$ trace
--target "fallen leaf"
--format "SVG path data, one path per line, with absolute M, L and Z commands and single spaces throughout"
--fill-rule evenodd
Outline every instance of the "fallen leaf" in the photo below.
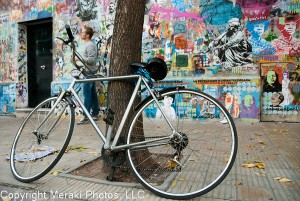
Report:
M 260 173 L 263 174 L 267 174 L 267 172 L 263 170 L 261 170 Z
M 174 169 L 176 167 L 177 163 L 176 162 L 172 160 L 168 160 L 168 162 L 167 166 L 164 167 L 167 169 Z
M 277 180 L 278 180 L 282 178 L 283 177 L 277 177 L 272 179 Z
M 242 185 L 243 185 L 243 183 L 239 181 L 237 181 L 235 185 L 237 186 Z
M 257 172 L 255 172 L 255 175 L 259 176 L 260 174 Z
M 259 144 L 261 144 L 265 145 L 265 142 L 261 141 L 259 141 Z
M 288 132 L 288 130 L 280 129 L 273 129 L 274 132 L 280 132 L 278 133 Z
M 286 178 L 283 178 L 278 181 L 282 183 L 290 182 L 293 181 Z
M 60 173 L 62 172 L 58 170 L 55 170 L 50 173 L 51 174 L 53 175 L 56 176 Z
M 175 187 L 177 184 L 176 180 L 175 182 L 174 180 L 171 185 L 173 186 L 171 187 Z
M 263 163 L 255 163 L 255 166 L 259 168 L 260 169 L 265 169 L 266 167 L 267 166 Z
M 262 136 L 262 134 L 257 133 L 254 135 L 258 136 Z
M 89 148 L 82 146 L 68 146 L 65 152 L 67 152 L 73 150 L 80 152 L 84 150 L 89 149 Z
M 33 149 L 33 152 L 45 151 L 45 149 L 43 148 L 37 148 Z
M 184 181 L 184 178 L 179 178 L 179 181 Z
M 260 169 L 264 169 L 265 168 L 265 164 L 261 162 L 257 162 L 259 163 L 255 163 L 255 166 L 259 168 Z
M 255 164 L 251 163 L 247 163 L 240 165 L 243 167 L 250 168 L 255 167 Z

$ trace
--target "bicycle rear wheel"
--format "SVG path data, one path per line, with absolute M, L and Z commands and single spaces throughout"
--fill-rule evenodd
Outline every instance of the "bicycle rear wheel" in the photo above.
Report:
M 11 151 L 10 160 L 11 171 L 16 179 L 23 182 L 30 182 L 38 179 L 45 175 L 53 168 L 62 156 L 68 146 L 74 126 L 74 108 L 70 105 L 64 99 L 59 102 L 57 106 L 53 108 L 57 100 L 57 97 L 53 97 L 44 101 L 37 106 L 26 118 L 19 129 L 14 140 Z M 54 109 L 52 113 L 50 109 Z
M 175 130 L 176 136 L 168 139 L 156 141 L 159 138 L 171 136 L 173 132 L 152 97 L 147 99 L 138 110 L 129 128 L 127 139 L 127 144 L 152 140 L 152 142 L 127 149 L 127 155 L 131 170 L 138 180 L 149 190 L 163 197 L 173 199 L 190 199 L 204 194 L 217 187 L 227 175 L 232 167 L 236 157 L 238 140 L 235 125 L 229 113 L 221 103 L 212 97 L 199 91 L 183 89 L 176 90 L 171 89 L 162 93 L 159 99 L 159 103 Z M 227 124 L 220 123 L 225 117 Z

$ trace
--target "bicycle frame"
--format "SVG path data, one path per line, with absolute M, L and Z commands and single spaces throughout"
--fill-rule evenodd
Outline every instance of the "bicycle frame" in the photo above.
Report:
M 70 92 L 75 98 L 84 112 L 99 136 L 102 140 L 104 144 L 104 149 L 117 150 L 126 149 L 139 146 L 139 147 L 143 147 L 156 146 L 154 145 L 150 145 L 146 146 L 145 144 L 159 141 L 163 140 L 170 139 L 177 134 L 175 130 L 159 103 L 155 95 L 152 91 L 150 86 L 147 84 L 147 80 L 141 75 L 126 75 L 124 76 L 100 77 L 95 78 L 79 79 L 74 78 L 67 91 L 62 91 L 57 101 L 54 105 L 52 110 L 46 118 L 52 113 L 54 109 L 66 94 Z M 117 130 L 116 134 L 112 143 L 110 143 L 110 129 L 108 132 L 106 137 L 94 121 L 77 94 L 74 88 L 75 85 L 79 83 L 101 81 L 109 81 L 124 80 L 128 80 L 133 79 L 137 80 L 137 82 L 128 104 L 126 109 L 121 120 L 121 122 Z M 170 128 L 172 132 L 171 136 L 160 138 L 154 139 L 142 142 L 138 142 L 125 145 L 116 145 L 119 139 L 124 126 L 129 114 L 131 108 L 132 108 L 134 100 L 138 93 L 140 87 L 143 82 L 150 94 L 153 98 L 158 107 Z M 72 59 L 73 57 L 72 63 L 81 73 L 83 69 L 74 61 L 76 56 L 84 65 L 88 69 L 82 59 L 82 58 L 78 52 L 76 52 L 76 48 L 74 44 L 74 38 L 69 27 L 66 27 L 66 30 L 69 37 L 69 41 L 64 41 L 62 38 L 56 37 L 61 40 L 67 45 L 71 41 L 72 55 Z M 39 127 L 46 121 L 44 120 Z
M 74 79 L 67 90 L 62 92 L 59 96 L 51 111 L 49 112 L 49 116 L 53 111 L 54 109 L 63 98 L 67 92 L 71 92 L 71 93 L 76 99 L 99 136 L 104 144 L 108 144 L 109 149 L 113 151 L 137 147 L 140 148 L 155 146 L 154 144 L 148 145 L 144 144 L 170 139 L 173 137 L 176 132 L 174 128 L 161 107 L 155 95 L 152 91 L 150 87 L 144 77 L 140 75 L 126 75 L 128 76 L 123 76 L 101 77 L 96 78 L 78 79 Z M 110 143 L 110 136 L 108 135 L 105 137 L 104 133 L 101 130 L 97 125 L 90 114 L 85 107 L 83 102 L 80 99 L 74 88 L 75 85 L 79 83 L 102 81 L 130 80 L 130 79 L 136 79 L 137 83 L 132 94 L 126 109 L 124 113 L 120 124 L 118 127 L 116 134 L 112 143 Z M 144 84 L 149 91 L 151 96 L 152 96 L 156 103 L 163 116 L 167 122 L 170 127 L 172 133 L 170 136 L 159 138 L 149 140 L 141 142 L 139 142 L 123 145 L 116 145 L 119 139 L 124 126 L 129 114 L 130 110 L 132 107 L 135 99 L 138 93 L 140 87 L 142 83 Z M 40 126 L 44 123 L 43 121 Z

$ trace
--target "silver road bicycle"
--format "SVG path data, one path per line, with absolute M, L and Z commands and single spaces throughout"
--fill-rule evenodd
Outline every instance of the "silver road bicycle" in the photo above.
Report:
M 46 175 L 57 163 L 64 153 L 71 138 L 74 127 L 75 113 L 74 115 L 75 100 L 80 105 L 97 133 L 104 144 L 102 149 L 103 157 L 109 157 L 114 154 L 123 156 L 136 179 L 147 189 L 161 197 L 173 199 L 190 199 L 205 194 L 219 185 L 229 173 L 236 157 L 238 142 L 236 128 L 233 120 L 226 108 L 215 98 L 201 91 L 188 89 L 182 86 L 159 90 L 152 88 L 151 79 L 160 80 L 166 76 L 167 68 L 165 63 L 159 59 L 155 59 L 147 63 L 133 63 L 132 65 L 139 73 L 131 75 L 106 77 L 90 74 L 88 68 L 79 66 L 73 61 L 76 68 L 85 76 L 85 80 L 75 76 L 67 91 L 62 90 L 58 96 L 47 99 L 34 108 L 26 118 L 20 127 L 13 142 L 10 158 L 11 171 L 16 179 L 23 182 L 32 182 Z M 135 85 L 132 95 L 120 123 L 116 129 L 112 129 L 113 125 L 113 112 L 109 110 L 106 120 L 108 127 L 105 133 L 101 130 L 87 110 L 77 94 L 74 86 L 79 83 L 88 82 L 109 82 L 117 80 L 132 80 Z M 66 31 L 68 35 L 67 41 L 62 41 L 72 47 L 73 57 L 77 56 L 80 60 L 80 55 L 75 51 L 74 38 L 68 25 L 66 25 Z M 143 99 L 138 105 L 134 104 L 142 89 L 147 89 L 149 96 Z M 122 130 L 126 127 L 126 136 L 122 137 Z M 128 118 L 132 118 L 129 125 L 126 124 Z M 112 130 L 117 130 L 113 134 Z

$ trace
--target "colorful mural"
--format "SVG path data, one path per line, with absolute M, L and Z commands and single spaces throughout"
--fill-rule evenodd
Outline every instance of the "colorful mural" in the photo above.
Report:
M 291 106 L 298 112 L 297 102 L 295 97 L 299 97 L 299 91 L 295 90 L 299 84 L 299 80 L 292 88 L 291 84 L 286 84 L 284 89 L 282 85 L 283 73 L 286 78 L 291 73 L 296 76 L 296 72 L 288 72 L 281 67 L 264 68 L 262 64 L 273 62 L 278 63 L 287 62 L 296 66 L 300 56 L 299 23 L 299 12 L 300 2 L 292 0 L 281 0 L 261 1 L 257 0 L 239 1 L 215 0 L 211 1 L 155 0 L 148 0 L 146 7 L 143 38 L 142 60 L 146 62 L 153 57 L 160 57 L 166 61 L 170 70 L 168 74 L 168 80 L 189 79 L 197 83 L 212 83 L 218 92 L 216 96 L 219 100 L 223 101 L 225 106 L 234 118 L 238 118 L 250 121 L 257 121 L 260 117 L 260 113 L 263 109 L 260 103 L 265 102 L 263 98 L 265 93 L 282 93 L 286 98 L 286 104 L 293 98 L 295 105 Z M 294 112 L 295 116 L 290 119 L 288 115 L 283 121 L 300 121 L 299 115 Z M 249 80 L 244 83 L 237 80 Z M 271 78 L 265 80 L 266 76 Z M 274 83 L 270 83 L 274 78 Z M 204 89 L 202 86 L 197 88 Z
M 159 88 L 171 87 L 178 84 L 182 84 L 192 88 L 203 90 L 210 93 L 222 102 L 234 118 L 247 121 L 256 121 L 260 120 L 271 121 L 295 121 L 300 122 L 299 110 L 300 58 L 299 22 L 300 2 L 296 0 L 271 0 L 267 1 L 253 0 L 194 0 L 190 1 L 182 0 L 147 0 L 144 21 L 144 26 L 142 40 L 142 60 L 146 62 L 153 57 L 163 58 L 167 63 L 169 70 L 166 80 L 155 85 Z M 52 17 L 53 21 L 53 90 L 60 84 L 70 83 L 71 78 L 71 72 L 73 68 L 70 62 L 70 49 L 54 37 L 66 37 L 64 25 L 69 23 L 76 40 L 79 53 L 83 44 L 79 38 L 81 27 L 87 24 L 93 27 L 95 31 L 93 39 L 97 44 L 99 56 L 97 63 L 99 73 L 107 76 L 110 65 L 110 54 L 116 9 L 116 0 L 14 0 L 0 2 L 1 13 L 0 18 L 0 87 L 4 87 L 9 83 L 15 83 L 15 87 L 8 87 L 10 94 L 15 94 L 15 106 L 10 108 L 26 107 L 28 103 L 27 68 L 26 26 L 18 23 L 37 19 Z M 199 114 L 199 105 L 191 108 L 191 115 Z M 105 104 L 105 92 L 98 94 L 102 102 L 102 109 Z M 98 88 L 106 88 L 99 85 Z
M 94 33 L 93 40 L 97 44 L 98 48 L 98 53 L 99 57 L 97 62 L 98 68 L 98 72 L 106 76 L 108 75 L 109 64 L 110 58 L 111 41 L 114 24 L 115 10 L 116 6 L 115 4 L 115 0 L 101 1 L 97 1 L 93 0 L 91 1 L 79 0 L 74 2 L 74 7 L 69 7 L 63 10 L 73 14 L 65 15 L 59 15 L 54 19 L 59 23 L 54 23 L 53 28 L 53 32 L 55 37 L 66 37 L 66 34 L 64 26 L 65 24 L 69 24 L 71 28 L 73 34 L 77 43 L 77 49 L 80 54 L 84 46 L 81 44 L 83 43 L 80 39 L 80 34 L 81 28 L 85 25 L 89 25 L 94 29 Z M 54 64 L 54 80 L 56 81 L 60 80 L 64 81 L 72 79 L 70 72 L 74 68 L 70 61 L 71 55 L 71 50 L 64 45 L 60 40 L 55 40 L 55 46 L 54 51 L 55 57 Z

